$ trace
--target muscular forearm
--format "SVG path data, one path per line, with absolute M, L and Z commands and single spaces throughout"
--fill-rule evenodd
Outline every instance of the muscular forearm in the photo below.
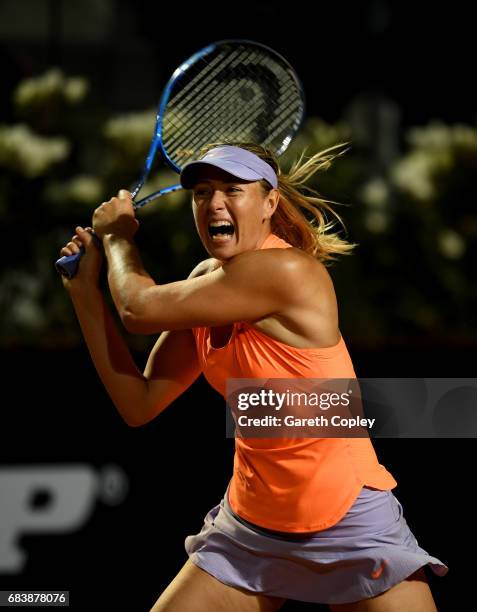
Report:
M 78 287 L 69 291 L 86 342 L 95 367 L 103 383 L 116 407 L 125 421 L 132 426 L 137 426 L 144 422 L 140 415 L 147 405 L 147 397 L 148 383 L 136 366 L 128 348 L 117 327 L 110 311 L 99 289 L 88 287 Z
M 108 234 L 103 237 L 104 250 L 108 261 L 108 281 L 112 297 L 119 315 L 123 321 L 136 310 L 136 304 L 140 298 L 140 292 L 155 285 L 154 281 L 144 269 L 137 249 L 133 240 L 112 234 Z

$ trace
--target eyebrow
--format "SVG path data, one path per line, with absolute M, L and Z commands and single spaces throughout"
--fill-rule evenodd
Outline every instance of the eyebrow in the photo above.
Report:
M 236 178 L 238 179 L 234 180 L 224 180 L 218 179 L 220 183 L 221 182 L 226 184 L 230 184 L 239 183 L 243 182 L 243 179 Z M 204 179 L 196 182 L 197 183 L 193 186 L 195 187 L 198 185 L 206 183 L 210 185 L 213 181 L 209 179 Z

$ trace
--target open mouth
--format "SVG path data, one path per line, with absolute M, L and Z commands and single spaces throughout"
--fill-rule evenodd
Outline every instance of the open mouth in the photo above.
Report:
M 208 224 L 208 229 L 209 235 L 213 241 L 225 241 L 231 239 L 235 231 L 234 225 L 228 221 L 214 221 Z

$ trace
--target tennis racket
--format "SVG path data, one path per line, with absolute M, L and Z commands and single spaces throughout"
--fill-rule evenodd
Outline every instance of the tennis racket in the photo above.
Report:
M 158 153 L 164 163 L 179 174 L 185 164 L 198 158 L 201 148 L 211 142 L 253 142 L 271 149 L 279 156 L 285 151 L 301 124 L 304 114 L 304 95 L 302 86 L 293 68 L 283 57 L 267 46 L 247 40 L 226 40 L 213 43 L 197 52 L 178 67 L 166 85 L 158 107 L 154 132 L 149 151 L 140 177 L 131 190 L 134 207 L 138 209 L 161 196 L 181 189 L 181 185 L 177 184 L 161 189 L 134 203 L 134 201 L 146 181 Z M 58 271 L 69 279 L 75 276 L 84 247 L 80 253 L 60 258 L 55 264 Z

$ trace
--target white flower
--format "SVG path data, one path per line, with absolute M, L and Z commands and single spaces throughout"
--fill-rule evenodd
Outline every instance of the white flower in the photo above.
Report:
M 152 139 L 156 118 L 156 110 L 148 110 L 148 111 L 125 114 L 108 120 L 104 127 L 104 135 L 121 148 L 134 154 L 142 153 L 146 150 Z
M 446 125 L 438 121 L 433 121 L 428 126 L 410 129 L 407 135 L 408 142 L 415 148 L 432 152 L 436 152 L 449 151 L 453 148 L 460 147 L 477 149 L 477 131 L 475 127 L 463 124 L 457 124 L 452 126 Z
M 426 201 L 431 200 L 435 195 L 435 187 L 431 177 L 432 165 L 432 158 L 426 153 L 419 151 L 415 151 L 398 161 L 391 170 L 390 176 L 394 184 L 403 191 L 412 194 L 417 200 Z
M 411 128 L 407 135 L 408 142 L 413 146 L 420 149 L 437 150 L 448 149 L 451 143 L 451 128 L 439 121 L 432 121 L 428 126 L 415 128 Z
M 97 178 L 92 176 L 80 175 L 70 180 L 67 186 L 67 191 L 69 198 L 77 202 L 88 205 L 89 204 L 96 204 L 97 206 L 101 203 L 100 201 L 103 191 L 103 183 Z
M 439 248 L 443 255 L 451 259 L 457 259 L 461 258 L 465 251 L 466 247 L 465 243 L 460 234 L 450 229 L 445 229 L 438 237 Z
M 1 285 L 4 291 L 11 296 L 8 310 L 6 314 L 9 325 L 13 324 L 20 325 L 31 330 L 38 330 L 42 328 L 46 322 L 45 311 L 40 302 L 42 287 L 42 281 L 40 277 L 36 275 L 26 273 L 17 269 L 6 272 L 1 279 Z
M 81 77 L 66 78 L 62 71 L 57 68 L 52 68 L 44 74 L 37 77 L 34 77 L 23 80 L 17 87 L 14 93 L 14 101 L 17 106 L 21 108 L 37 107 L 47 105 L 51 99 L 60 97 L 72 104 L 80 102 L 86 94 L 88 89 L 88 84 L 87 80 Z
M 381 177 L 374 177 L 365 183 L 362 187 L 360 193 L 361 199 L 372 208 L 384 208 L 388 204 L 389 198 L 389 186 L 386 180 Z
M 388 216 L 384 211 L 380 210 L 373 210 L 366 213 L 364 217 L 364 224 L 367 229 L 372 233 L 377 234 L 381 233 L 387 230 L 389 224 Z
M 94 176 L 83 175 L 79 175 L 65 182 L 53 181 L 49 182 L 46 188 L 46 198 L 51 202 L 60 204 L 71 201 L 88 206 L 99 206 L 103 197 L 104 187 L 102 181 Z
M 85 96 L 88 90 L 89 85 L 85 79 L 78 77 L 74 77 L 66 80 L 64 87 L 64 92 L 66 100 L 71 104 L 75 104 L 81 101 Z
M 288 168 L 304 150 L 307 156 L 319 151 L 340 143 L 349 142 L 351 139 L 351 129 L 349 125 L 344 122 L 339 122 L 335 124 L 329 124 L 319 117 L 311 117 L 305 123 L 303 127 L 295 137 L 286 151 L 280 161 L 280 166 L 284 169 Z
M 390 174 L 392 182 L 403 191 L 409 193 L 416 199 L 425 202 L 433 200 L 437 194 L 437 178 L 450 172 L 453 166 L 453 157 L 450 150 L 432 151 L 417 149 L 401 159 L 392 168 Z
M 477 129 L 471 126 L 460 124 L 449 126 L 435 120 L 425 127 L 413 128 L 407 133 L 407 139 L 413 148 L 411 152 L 396 163 L 392 170 L 391 176 L 393 183 L 403 191 L 409 193 L 416 199 L 425 202 L 431 201 L 437 197 L 437 190 L 459 162 L 459 153 L 461 149 L 467 156 L 470 151 L 474 156 L 477 152 Z
M 11 168 L 29 178 L 37 177 L 45 173 L 54 164 L 65 159 L 71 147 L 65 138 L 50 138 L 42 137 L 32 132 L 28 126 L 23 124 L 18 124 L 11 126 L 0 126 L 0 166 Z
M 477 131 L 474 127 L 466 125 L 460 124 L 453 126 L 452 137 L 454 143 L 457 147 L 466 148 L 470 149 L 477 150 Z

